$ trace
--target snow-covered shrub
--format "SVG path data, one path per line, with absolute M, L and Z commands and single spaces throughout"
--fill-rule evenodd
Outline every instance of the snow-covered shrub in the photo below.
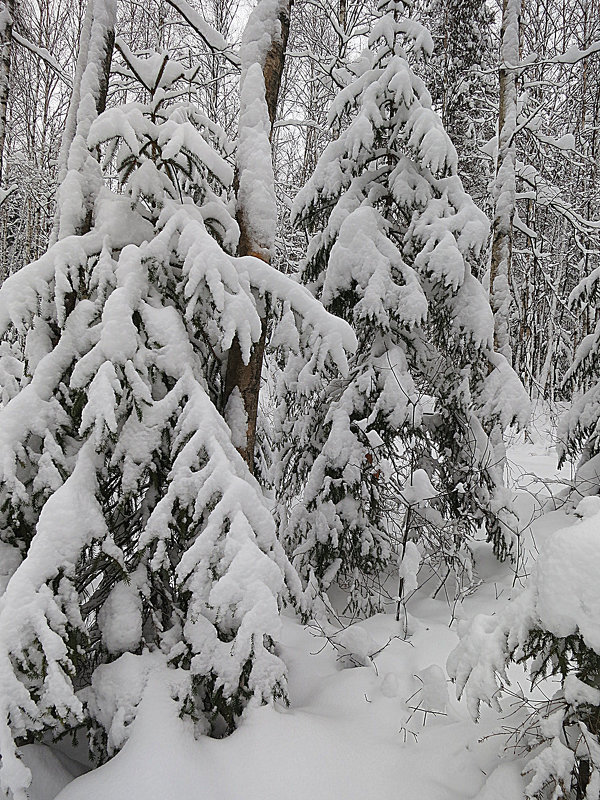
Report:
M 549 676 L 560 681 L 560 689 L 548 703 L 540 704 L 523 737 L 532 751 L 525 769 L 529 776 L 528 797 L 598 798 L 600 794 L 600 597 L 598 590 L 598 571 L 600 567 L 600 544 L 598 538 L 600 515 L 597 504 L 592 506 L 585 499 L 578 508 L 580 521 L 551 535 L 542 547 L 526 587 L 495 616 L 477 615 L 461 632 L 461 641 L 448 659 L 448 671 L 456 682 L 459 697 L 464 693 L 473 717 L 477 718 L 481 701 L 500 710 L 499 700 L 508 683 L 506 667 L 510 660 L 527 664 L 532 682 L 537 685 Z
M 424 532 L 423 549 L 446 553 L 449 561 L 465 564 L 464 541 L 483 524 L 500 558 L 511 552 L 515 522 L 507 509 L 499 459 L 486 433 L 496 424 L 506 425 L 527 414 L 523 388 L 505 359 L 493 352 L 493 319 L 485 293 L 469 268 L 487 242 L 488 222 L 465 192 L 456 171 L 456 152 L 432 106 L 430 95 L 411 65 L 431 50 L 431 37 L 423 27 L 406 16 L 403 2 L 380 2 L 367 50 L 362 54 L 330 109 L 329 125 L 342 131 L 320 158 L 314 174 L 294 201 L 295 222 L 313 232 L 300 277 L 329 310 L 351 323 L 359 341 L 346 379 L 330 374 L 325 382 L 300 383 L 305 371 L 313 368 L 298 354 L 289 359 L 279 382 L 280 406 L 276 425 L 280 442 L 276 475 L 281 497 L 282 535 L 303 578 L 322 590 L 335 580 L 348 590 L 352 607 L 373 605 L 377 580 L 407 537 L 419 538 L 419 525 Z M 429 500 L 429 520 L 422 514 L 406 524 L 403 494 L 418 469 L 425 471 L 435 493 Z
M 98 116 L 84 73 L 77 127 L 61 192 L 58 239 L 44 256 L 7 280 L 0 289 L 0 330 L 12 341 L 15 330 L 26 342 L 22 362 L 3 344 L 0 422 L 0 543 L 8 582 L 0 603 L 0 785 L 17 800 L 25 799 L 29 775 L 18 756 L 17 743 L 48 731 L 58 734 L 84 726 L 90 728 L 93 753 L 102 759 L 123 744 L 153 663 L 172 670 L 171 693 L 202 731 L 230 731 L 248 701 L 265 702 L 286 695 L 285 666 L 276 651 L 280 605 L 289 598 L 302 606 L 301 585 L 276 536 L 275 524 L 260 489 L 234 445 L 222 407 L 223 361 L 235 336 L 246 356 L 261 334 L 261 304 L 284 302 L 299 351 L 310 345 L 319 366 L 335 362 L 343 373 L 354 340 L 350 327 L 324 310 L 308 290 L 255 257 L 233 257 L 238 229 L 227 204 L 234 172 L 226 158 L 231 149 L 222 132 L 190 104 L 168 103 L 168 65 L 163 57 L 136 58 L 122 49 L 134 74 L 143 74 L 151 99 L 109 110 Z M 100 148 L 122 184 L 119 193 L 107 189 L 94 156 Z
M 557 432 L 559 459 L 561 464 L 568 458 L 578 461 L 575 479 L 575 502 L 583 496 L 600 494 L 600 322 L 597 322 L 593 331 L 583 338 L 576 351 L 574 361 L 565 375 L 564 386 L 571 390 L 573 398 L 571 406 L 560 418 Z M 572 307 L 582 311 L 585 306 L 598 307 L 600 283 L 600 268 L 596 268 L 574 289 L 569 298 Z

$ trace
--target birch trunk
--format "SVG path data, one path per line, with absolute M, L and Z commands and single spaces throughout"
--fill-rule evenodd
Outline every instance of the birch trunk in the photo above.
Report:
M 264 98 L 255 98 L 257 103 L 265 102 L 268 113 L 268 129 L 265 133 L 268 140 L 270 153 L 270 141 L 277 108 L 290 22 L 291 0 L 261 0 L 248 21 L 247 32 L 257 25 L 258 19 L 262 20 L 262 30 L 269 31 L 271 35 L 268 47 L 255 46 L 254 41 L 242 47 L 242 77 L 240 123 L 237 171 L 238 197 L 236 217 L 240 228 L 238 256 L 254 256 L 269 264 L 273 256 L 276 215 L 273 185 L 269 188 L 273 197 L 271 235 L 265 231 L 265 220 L 261 216 L 265 206 L 255 201 L 251 185 L 246 187 L 245 182 L 251 170 L 250 161 L 245 158 L 252 155 L 245 152 L 245 126 L 244 81 L 255 64 L 259 64 L 264 81 Z M 245 443 L 238 444 L 238 449 L 253 474 L 258 404 L 267 328 L 267 312 L 265 308 L 262 320 L 262 331 L 259 341 L 253 346 L 247 363 L 236 336 L 229 351 L 227 361 L 224 398 L 225 406 L 236 388 L 242 399 L 247 419 Z M 253 115 L 253 109 L 248 105 L 247 110 Z M 270 178 L 272 183 L 272 163 Z M 268 191 L 269 187 L 262 185 Z
M 9 91 L 11 57 L 12 49 L 12 31 L 15 12 L 15 0 L 6 0 L 0 12 L 0 125 L 0 186 L 4 178 L 4 150 L 6 135 L 7 114 Z
M 58 160 L 58 183 L 60 188 L 64 183 L 70 171 L 82 173 L 87 169 L 81 159 L 86 146 L 87 134 L 91 121 L 88 110 L 83 108 L 86 98 L 92 96 L 96 116 L 105 110 L 115 36 L 116 10 L 117 0 L 89 0 L 80 36 L 78 55 L 70 102 Z M 75 232 L 84 233 L 90 229 L 91 220 L 90 208 L 82 209 L 83 216 L 75 230 L 73 224 L 66 224 L 61 218 L 61 192 L 59 188 L 53 228 L 50 238 L 50 245 L 64 235 L 69 235 Z M 79 136 L 84 148 L 72 148 L 74 140 Z
M 490 275 L 490 297 L 495 323 L 495 349 L 512 362 L 510 338 L 510 319 L 511 301 L 510 278 L 513 238 L 513 222 L 516 206 L 516 157 L 515 136 L 517 124 L 517 66 L 520 55 L 520 32 L 521 0 L 504 0 L 503 5 L 501 47 L 501 62 L 499 70 L 499 101 L 498 150 L 495 181 L 493 195 L 494 205 Z

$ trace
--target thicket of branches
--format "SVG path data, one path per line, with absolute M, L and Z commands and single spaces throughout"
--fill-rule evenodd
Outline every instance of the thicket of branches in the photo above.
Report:
M 558 400 L 570 396 L 562 381 L 580 341 L 595 328 L 596 312 L 591 304 L 575 310 L 568 301 L 573 288 L 597 266 L 599 225 L 597 220 L 599 127 L 598 52 L 591 46 L 600 39 L 600 16 L 595 0 L 528 0 L 522 4 L 519 51 L 521 67 L 511 66 L 517 83 L 516 160 L 516 213 L 513 221 L 509 324 L 513 363 L 532 396 Z M 45 251 L 52 224 L 60 140 L 66 116 L 84 2 L 19 0 L 15 6 L 6 132 L 3 144 L 2 186 L 17 188 L 3 205 L 0 220 L 0 269 L 5 277 Z M 344 79 L 343 72 L 363 44 L 374 11 L 368 0 L 344 0 L 333 4 L 300 0 L 295 4 L 273 142 L 279 212 L 278 257 L 284 270 L 290 270 L 301 258 L 304 236 L 290 228 L 288 211 L 291 199 L 308 178 L 321 151 L 335 133 L 326 123 L 327 108 Z M 490 214 L 494 204 L 494 138 L 498 122 L 501 8 L 481 2 L 437 3 L 433 0 L 417 0 L 411 14 L 430 27 L 435 47 L 433 55 L 421 70 L 443 122 L 459 152 L 459 171 L 466 187 L 482 210 Z M 163 48 L 197 71 L 188 92 L 231 137 L 235 132 L 237 116 L 235 88 L 238 72 L 236 64 L 211 50 L 167 0 L 122 1 L 119 6 L 118 36 L 133 52 Z M 241 35 L 245 11 L 229 0 L 193 0 L 191 4 L 235 47 Z M 132 97 L 116 57 L 107 105 Z M 484 259 L 479 268 L 482 278 L 488 268 Z
M 8 566 L 0 615 L 0 784 L 17 800 L 25 800 L 28 777 L 17 752 L 21 743 L 86 728 L 92 754 L 102 761 L 121 747 L 141 697 L 128 694 L 127 725 L 117 714 L 122 696 L 101 705 L 103 682 L 118 687 L 121 670 L 147 675 L 159 665 L 169 674 L 171 694 L 202 734 L 223 735 L 234 729 L 247 702 L 286 701 L 286 670 L 277 648 L 279 613 L 288 602 L 304 617 L 327 608 L 327 591 L 334 583 L 344 594 L 343 610 L 361 615 L 395 601 L 398 616 L 420 581 L 460 595 L 471 579 L 470 539 L 483 532 L 499 558 L 518 559 L 519 542 L 511 498 L 503 483 L 503 429 L 527 422 L 527 398 L 575 401 L 561 428 L 563 456 L 580 459 L 589 485 L 597 488 L 600 473 L 599 164 L 600 16 L 597 0 L 504 0 L 500 8 L 480 0 L 260 0 L 251 11 L 233 0 L 5 0 L 0 13 L 0 394 L 0 554 Z M 585 719 L 597 708 L 598 656 L 586 643 L 561 641 L 542 628 L 528 630 L 527 646 L 514 640 L 510 617 L 472 633 L 495 656 L 492 664 L 452 662 L 461 689 L 473 683 L 475 703 L 491 700 L 472 678 L 484 671 L 491 687 L 508 659 L 570 652 L 554 672 L 597 688 L 586 694 Z M 589 784 L 600 782 L 600 759 L 589 764 Z M 577 702 L 567 694 L 566 720 L 576 719 Z M 568 771 L 582 766 L 575 750 Z

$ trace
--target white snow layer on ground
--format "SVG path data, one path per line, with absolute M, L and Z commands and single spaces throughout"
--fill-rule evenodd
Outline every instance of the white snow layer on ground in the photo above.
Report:
M 474 796 L 483 781 L 482 767 L 490 772 L 496 764 L 487 747 L 476 744 L 484 729 L 475 728 L 455 700 L 447 700 L 445 675 L 440 664 L 457 637 L 442 624 L 416 625 L 411 644 L 396 638 L 368 665 L 339 670 L 335 649 L 329 646 L 317 655 L 324 642 L 288 618 L 284 624 L 283 655 L 290 666 L 291 709 L 264 707 L 251 709 L 237 732 L 227 739 L 194 741 L 190 725 L 181 720 L 159 670 L 150 678 L 131 736 L 121 752 L 106 765 L 72 782 L 59 796 L 60 800 L 193 800 L 313 800 L 391 798 L 402 796 L 435 800 L 464 800 Z M 372 641 L 373 653 L 401 630 L 391 615 L 379 615 L 359 624 L 365 633 L 361 640 Z M 447 716 L 440 715 L 440 706 L 447 708 Z M 423 712 L 430 712 L 423 728 Z
M 396 623 L 393 614 L 380 614 L 325 639 L 318 628 L 305 628 L 292 618 L 284 617 L 280 652 L 289 669 L 290 707 L 250 707 L 238 731 L 224 740 L 194 739 L 190 724 L 179 718 L 162 666 L 149 673 L 141 707 L 129 738 L 121 752 L 103 766 L 76 778 L 78 767 L 61 753 L 40 744 L 26 747 L 26 759 L 34 774 L 31 800 L 207 800 L 398 800 L 523 800 L 525 784 L 520 760 L 500 760 L 506 738 L 495 734 L 506 721 L 485 707 L 479 724 L 472 723 L 464 702 L 456 702 L 454 687 L 447 682 L 445 659 L 458 641 L 451 618 L 466 618 L 501 608 L 514 590 L 510 566 L 498 563 L 483 542 L 474 548 L 481 588 L 455 608 L 423 591 L 417 593 L 409 609 L 407 642 L 400 638 L 404 622 Z M 557 510 L 539 517 L 547 490 L 539 480 L 557 479 L 556 456 L 544 437 L 532 431 L 533 442 L 521 439 L 508 450 L 525 522 L 538 515 L 528 535 L 529 549 L 536 550 L 568 524 L 577 526 L 583 536 L 597 509 L 586 509 L 585 519 Z M 520 667 L 511 666 L 509 674 L 516 682 L 524 676 Z

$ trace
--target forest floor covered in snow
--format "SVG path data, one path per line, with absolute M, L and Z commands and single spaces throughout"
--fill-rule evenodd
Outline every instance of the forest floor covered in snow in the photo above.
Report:
M 458 641 L 457 624 L 477 613 L 494 613 L 520 585 L 544 539 L 557 530 L 575 524 L 578 518 L 562 509 L 552 511 L 551 493 L 557 495 L 571 475 L 568 464 L 558 473 L 548 417 L 542 417 L 526 441 L 523 435 L 513 440 L 508 451 L 510 477 L 517 496 L 526 559 L 516 573 L 509 563 L 498 563 L 485 543 L 474 543 L 476 588 L 457 602 L 449 602 L 442 590 L 433 600 L 430 584 L 417 592 L 408 605 L 408 636 L 404 637 L 404 621 L 396 622 L 394 609 L 340 629 L 304 626 L 290 616 L 284 617 L 280 648 L 289 669 L 290 707 L 249 708 L 239 729 L 227 739 L 194 738 L 190 725 L 178 717 L 165 672 L 155 671 L 148 682 L 140 710 L 125 747 L 106 765 L 85 773 L 69 751 L 37 744 L 23 748 L 35 779 L 30 789 L 32 800 L 229 800 L 391 800 L 399 797 L 423 800 L 522 800 L 528 779 L 522 777 L 523 753 L 515 747 L 515 731 L 527 715 L 527 705 L 509 693 L 502 701 L 502 713 L 484 708 L 477 724 L 472 721 L 464 701 L 458 702 L 445 670 L 446 659 Z M 516 665 L 509 672 L 513 690 L 529 691 L 524 672 Z

